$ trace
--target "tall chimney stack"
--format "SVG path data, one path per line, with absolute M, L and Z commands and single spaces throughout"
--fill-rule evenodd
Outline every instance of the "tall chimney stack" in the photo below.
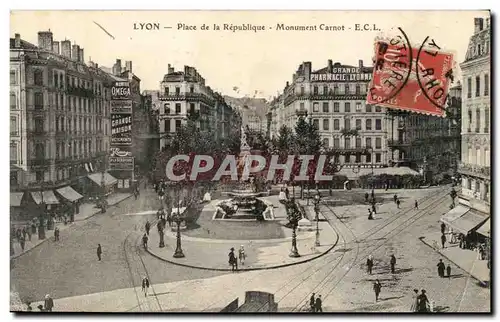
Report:
M 358 63 L 359 68 L 362 68 L 363 66 L 363 60 L 359 60 Z
M 125 66 L 127 72 L 133 73 L 132 66 L 132 61 L 126 61 L 126 68 Z
M 60 54 L 60 45 L 59 41 L 54 41 L 52 47 L 53 50 L 52 51 L 57 54 Z
M 171 66 L 171 64 L 168 64 L 168 74 L 170 74 L 174 73 L 174 67 Z
M 71 58 L 75 61 L 80 61 L 79 56 L 80 52 L 80 48 L 79 45 L 75 44 L 72 47 L 72 53 Z
M 112 72 L 114 75 L 119 76 L 122 72 L 121 59 L 116 59 L 116 63 L 113 65 Z
M 15 48 L 20 48 L 21 46 L 21 39 L 20 34 L 16 33 L 15 36 L 15 42 L 14 44 Z
M 63 40 L 65 41 L 61 41 L 61 52 L 62 56 L 67 57 L 65 58 L 71 59 L 71 41 L 69 40 Z
M 328 73 L 332 73 L 333 71 L 333 62 L 330 58 L 328 61 Z
M 53 35 L 49 28 L 49 31 L 44 31 L 38 32 L 38 47 L 41 49 L 48 51 L 52 51 L 53 49 L 52 43 L 53 41 Z
M 84 48 L 79 48 L 79 62 L 84 63 L 85 63 L 84 58 Z

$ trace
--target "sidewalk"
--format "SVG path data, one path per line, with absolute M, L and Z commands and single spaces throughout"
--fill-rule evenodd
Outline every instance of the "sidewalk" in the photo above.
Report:
M 465 271 L 483 284 L 489 285 L 490 279 L 490 271 L 487 267 L 487 260 L 479 260 L 477 252 L 472 250 L 465 249 L 461 249 L 458 244 L 450 244 L 446 242 L 444 250 L 441 246 L 440 238 L 441 234 L 437 231 L 436 233 L 428 234 L 420 238 L 423 243 L 432 248 L 446 258 L 444 261 L 447 266 L 446 259 Z
M 45 230 L 46 238 L 40 241 L 37 234 L 33 235 L 31 241 L 28 240 L 28 235 L 25 245 L 24 251 L 23 252 L 20 245 L 17 241 L 13 241 L 14 255 L 9 258 L 14 259 L 36 247 L 44 242 L 48 240 L 52 240 L 53 236 L 54 230 Z M 99 213 L 100 213 L 100 209 L 96 208 L 94 203 L 86 203 L 81 205 L 79 214 L 75 214 L 75 223 L 77 222 L 83 221 Z M 115 205 L 134 195 L 129 193 L 117 193 L 108 197 L 108 205 L 111 206 Z M 65 226 L 63 223 L 55 222 L 60 231 L 66 230 L 74 224 L 74 223 L 69 223 Z M 10 224 L 16 225 L 16 223 L 14 222 Z
M 277 239 L 243 240 L 229 240 L 193 237 L 187 236 L 181 232 L 181 239 L 184 258 L 173 258 L 176 247 L 176 232 L 166 229 L 164 240 L 165 248 L 159 248 L 159 236 L 155 226 L 151 231 L 148 243 L 148 253 L 162 260 L 179 265 L 194 268 L 222 271 L 231 271 L 228 262 L 228 256 L 231 247 L 235 247 L 235 255 L 238 256 L 238 250 L 241 244 L 245 249 L 246 259 L 244 265 L 238 265 L 239 271 L 246 271 L 267 269 L 288 266 L 310 261 L 325 254 L 335 247 L 338 237 L 335 231 L 328 222 L 320 221 L 319 226 L 321 246 L 315 247 L 315 231 L 297 231 L 297 248 L 301 257 L 295 258 L 289 257 L 292 239 L 288 237 Z M 306 207 L 306 211 L 312 210 Z

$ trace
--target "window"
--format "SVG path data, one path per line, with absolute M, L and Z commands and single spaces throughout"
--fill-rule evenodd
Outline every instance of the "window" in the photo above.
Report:
M 57 73 L 54 71 L 53 77 L 54 87 L 58 87 L 58 82 L 59 78 Z
M 338 138 L 334 138 L 333 143 L 334 141 L 334 148 L 339 148 L 340 146 L 340 139 Z
M 470 108 L 468 111 L 468 132 L 470 132 L 472 125 L 472 111 Z
M 301 112 L 302 111 L 305 109 L 305 105 L 302 101 L 299 106 L 301 107 L 299 108 Z
M 372 144 L 372 139 L 370 138 L 366 138 L 366 146 L 367 148 L 371 148 Z
M 59 95 L 57 94 L 56 93 L 54 98 L 55 104 L 56 111 L 58 108 L 59 110 Z
M 61 109 L 64 109 L 64 98 L 63 94 L 61 94 L 60 99 L 60 105 Z
M 376 138 L 375 141 L 375 148 L 377 149 L 381 149 L 382 147 L 382 142 L 381 138 Z
M 34 73 L 34 84 L 38 86 L 43 86 L 43 72 L 40 70 L 35 70 Z
M 34 94 L 34 101 L 35 109 L 43 109 L 44 106 L 43 93 L 39 93 L 39 92 Z
M 476 89 L 475 93 L 475 96 L 478 97 L 480 96 L 480 77 L 478 76 L 476 76 L 476 82 L 475 87 L 476 85 L 475 91 Z
M 328 86 L 324 85 L 323 88 L 323 94 L 326 95 L 328 94 Z
M 481 158 L 481 152 L 480 148 L 477 148 L 476 151 L 476 159 L 475 163 L 478 165 L 483 165 L 481 161 L 482 161 Z
M 339 89 L 338 91 L 338 85 L 335 84 L 333 89 L 334 95 L 338 95 L 338 94 Z
M 44 172 L 42 171 L 36 171 L 35 176 L 36 182 L 40 182 L 44 181 Z
M 375 130 L 382 130 L 382 124 L 381 119 L 376 119 L 375 122 L 376 123 L 375 126 Z
M 63 88 L 64 84 L 64 79 L 63 74 L 60 74 L 59 80 L 61 88 Z
M 323 119 L 323 130 L 328 131 L 329 129 L 329 119 Z
M 356 106 L 355 109 L 356 107 L 356 112 L 361 112 L 362 108 L 361 102 L 356 102 Z
M 350 105 L 349 101 L 348 103 L 347 101 L 345 104 L 345 113 L 347 113 L 351 112 Z
M 489 109 L 485 109 L 484 112 L 484 123 L 485 123 L 484 127 L 484 131 L 485 133 L 489 133 L 490 124 L 489 123 Z
M 367 163 L 371 163 L 372 161 L 372 154 L 370 153 L 371 154 L 367 154 L 366 157 L 366 161 Z
M 167 96 L 169 95 L 169 87 L 165 87 L 164 90 L 164 95 Z
M 164 104 L 164 114 L 170 114 L 170 105 L 171 104 L 168 103 Z
M 18 184 L 18 173 L 17 171 L 14 171 L 10 172 L 10 185 L 13 186 L 17 186 Z
M 481 116 L 480 109 L 478 109 L 480 108 L 476 109 L 476 123 L 475 132 L 478 133 L 480 132 Z
M 11 116 L 10 119 L 10 131 L 11 135 L 18 135 L 18 126 L 17 117 L 13 116 Z
M 314 95 L 318 95 L 319 91 L 318 86 L 313 86 L 313 93 Z
M 313 126 L 317 129 L 319 129 L 319 119 L 313 119 Z
M 42 118 L 35 118 L 34 121 L 34 131 L 38 133 L 43 132 L 44 130 L 44 119 Z
M 382 112 L 382 108 L 380 106 L 376 106 L 375 108 L 375 112 Z
M 59 118 L 56 117 L 56 123 L 55 124 L 56 132 L 59 132 L 60 128 L 59 130 Z
M 12 85 L 16 84 L 16 72 L 14 71 L 10 71 L 10 84 Z
M 345 163 L 350 163 L 351 155 L 350 154 L 346 154 L 345 157 Z
M 193 114 L 195 113 L 195 104 L 194 103 L 190 103 L 190 113 Z
M 300 88 L 300 95 L 304 95 L 305 89 L 302 85 Z
M 175 89 L 175 93 L 176 95 L 180 95 L 180 87 L 176 87 Z
M 361 119 L 356 119 L 355 121 L 356 125 L 356 129 L 359 130 L 363 129 L 362 128 Z
M 367 105 L 365 106 L 366 110 L 367 113 L 371 113 L 372 111 L 372 106 L 371 105 Z
M 190 88 L 190 93 L 194 93 L 194 88 L 192 85 Z
M 469 77 L 467 80 L 467 98 L 471 98 L 472 96 L 472 79 Z
M 355 159 L 355 163 L 360 163 L 361 161 L 361 155 L 360 154 L 356 154 Z
M 484 96 L 488 96 L 489 94 L 489 76 L 490 75 L 486 74 L 484 76 Z
M 175 112 L 176 114 L 180 114 L 181 112 L 181 105 L 180 103 L 176 103 L 175 106 Z
M 357 137 L 359 138 L 356 138 L 355 142 L 355 146 L 356 148 L 360 148 L 361 146 L 361 138 Z
M 345 84 L 344 88 L 345 92 L 346 95 L 350 93 L 349 86 L 349 84 Z
M 182 124 L 181 121 L 182 120 L 175 120 L 175 131 L 176 131 L 180 129 Z
M 322 142 L 323 142 L 323 146 L 325 147 L 329 147 L 329 139 L 328 138 L 324 138 Z
M 35 145 L 35 158 L 38 159 L 44 159 L 45 157 L 45 146 L 43 144 L 39 143 L 38 143 L 36 144 Z
M 336 102 L 334 102 L 334 112 L 340 112 L 340 103 Z
M 375 156 L 375 161 L 376 163 L 380 163 L 381 161 L 381 153 L 376 153 Z
M 372 121 L 371 119 L 367 119 L 366 122 L 366 130 L 372 130 Z
M 340 130 L 340 126 L 339 122 L 340 123 L 339 119 L 334 119 L 334 121 L 333 126 L 334 130 Z
M 313 104 L 313 112 L 319 112 L 319 103 L 315 102 Z
M 361 89 L 359 84 L 357 84 L 355 88 L 355 95 L 361 95 Z
M 349 149 L 351 148 L 350 139 L 351 138 L 347 137 L 344 140 L 344 147 L 345 149 Z
M 323 105 L 322 109 L 323 113 L 329 113 L 329 103 L 327 102 L 323 102 Z
M 346 130 L 350 130 L 350 119 L 346 119 L 348 118 L 344 119 L 344 129 Z
M 12 92 L 10 94 L 10 109 L 16 109 L 17 107 L 17 103 L 16 94 Z

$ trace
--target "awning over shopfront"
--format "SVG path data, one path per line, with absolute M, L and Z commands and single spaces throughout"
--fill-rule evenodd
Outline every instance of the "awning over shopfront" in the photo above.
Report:
M 42 195 L 39 191 L 35 192 L 31 192 L 31 195 L 36 204 L 41 204 L 42 200 L 46 204 L 49 205 L 55 204 L 59 204 L 59 202 L 51 189 L 47 191 L 43 191 L 43 200 Z
M 23 192 L 11 192 L 10 195 L 10 206 L 13 207 L 17 207 L 21 206 L 22 199 L 24 194 Z
M 485 222 L 489 218 L 472 209 L 462 206 L 457 206 L 456 208 L 452 209 L 452 211 L 459 207 L 461 207 L 460 211 L 463 211 L 463 207 L 468 210 L 460 216 L 456 215 L 458 215 L 458 210 L 454 213 L 450 215 L 451 211 L 443 216 L 441 220 L 450 226 L 454 229 L 466 235 L 468 232 L 473 230 Z M 456 216 L 455 220 L 450 220 Z
M 408 167 L 387 167 L 383 168 L 373 168 L 373 175 L 376 176 L 385 174 L 386 175 L 418 175 L 418 172 Z M 352 168 L 344 168 L 335 174 L 339 175 L 343 175 L 347 177 L 351 180 L 354 180 L 364 175 L 372 175 L 372 168 L 363 168 L 359 169 L 359 172 L 355 173 L 353 172 Z M 357 171 L 358 169 L 354 170 Z
M 488 237 L 490 237 L 490 231 L 491 227 L 490 223 L 490 219 L 488 217 L 488 220 L 482 225 L 477 229 L 477 232 L 482 235 Z
M 116 184 L 118 181 L 118 180 L 106 172 L 105 174 L 104 172 L 104 182 L 105 186 L 108 186 Z M 102 173 L 95 173 L 88 175 L 88 178 L 100 186 L 102 183 Z
M 68 200 L 72 202 L 76 201 L 84 197 L 81 195 L 72 188 L 69 186 L 65 186 L 67 187 L 60 188 L 56 190 L 61 196 Z
M 462 205 L 458 205 L 452 209 L 447 213 L 442 216 L 440 220 L 446 224 L 448 225 L 452 225 L 452 222 L 462 216 L 470 210 L 471 209 L 467 207 Z

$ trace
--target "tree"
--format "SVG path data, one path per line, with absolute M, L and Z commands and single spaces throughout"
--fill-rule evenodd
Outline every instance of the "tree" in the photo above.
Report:
M 317 128 L 314 124 L 310 118 L 307 122 L 303 117 L 299 117 L 299 118 L 295 127 L 295 152 L 298 154 L 304 155 L 304 154 L 317 156 L 322 149 L 322 144 L 319 133 Z M 310 162 L 308 169 L 309 182 L 314 179 L 315 172 L 317 160 L 317 158 Z M 301 198 L 303 198 L 303 182 L 301 182 Z

